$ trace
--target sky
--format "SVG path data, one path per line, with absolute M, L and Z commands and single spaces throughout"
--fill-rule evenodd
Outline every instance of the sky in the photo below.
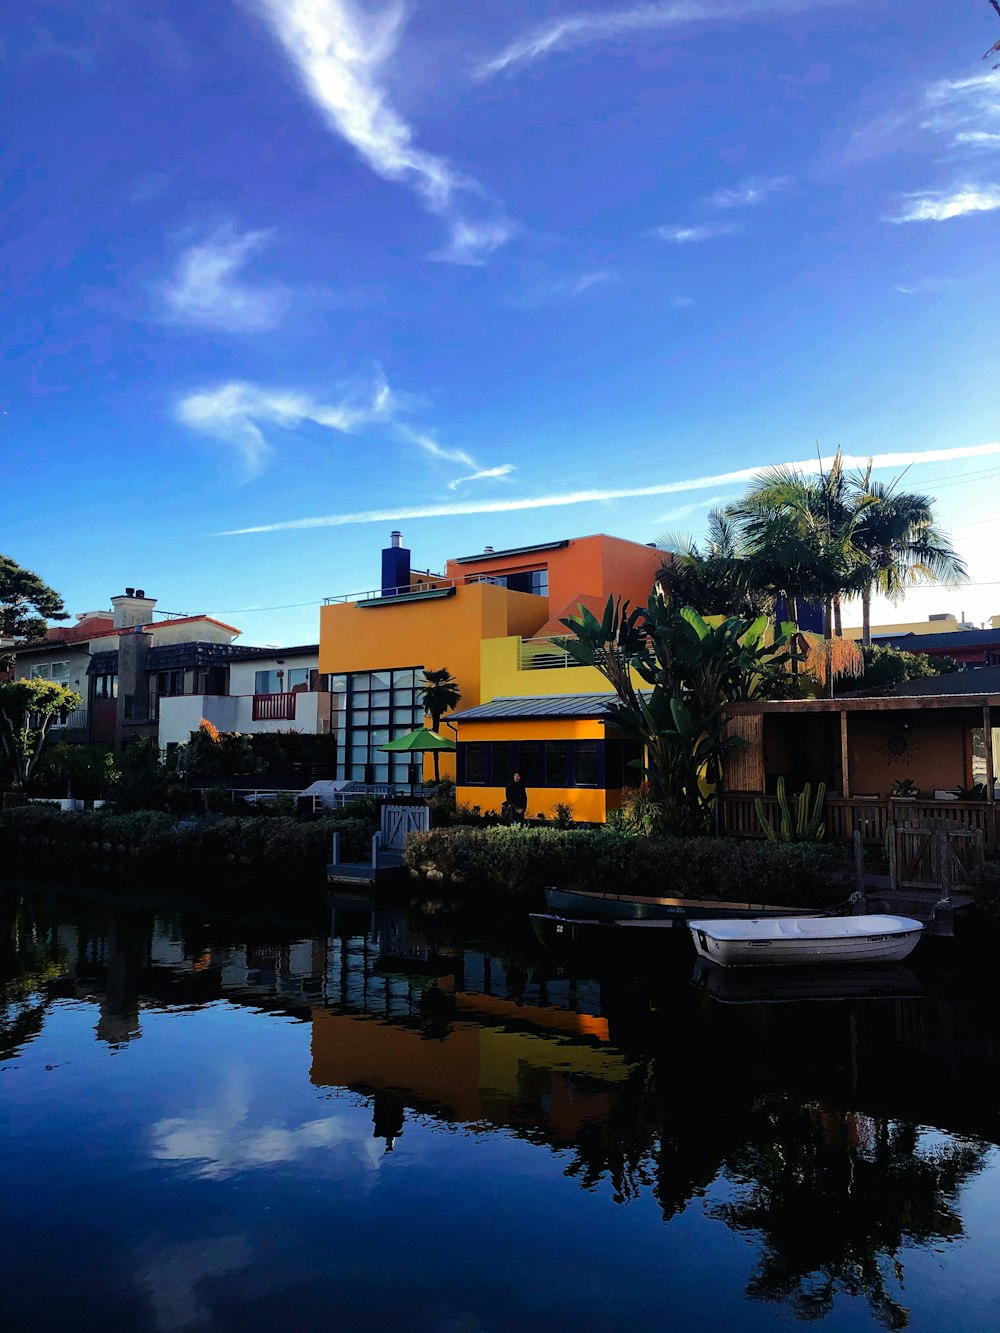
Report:
M 981 55 L 1000 32 L 988 0 L 597 0 L 504 0 L 503 4 L 326 0 L 93 0 L 20 5 L 0 39 L 3 126 L 0 430 L 0 548 L 57 587 L 71 612 L 103 608 L 126 584 L 145 588 L 163 611 L 221 615 L 253 643 L 315 642 L 322 598 L 374 587 L 390 529 L 399 527 L 418 567 L 440 569 L 447 557 L 600 531 L 644 542 L 681 530 L 699 536 L 710 507 L 736 498 L 756 469 L 844 451 L 938 500 L 937 513 L 970 567 L 968 587 L 917 591 L 902 608 L 875 606 L 876 622 L 953 611 L 977 622 L 1000 612 L 1000 570 L 994 558 L 1000 475 L 1000 409 L 996 365 L 996 296 L 1000 271 L 1000 76 Z

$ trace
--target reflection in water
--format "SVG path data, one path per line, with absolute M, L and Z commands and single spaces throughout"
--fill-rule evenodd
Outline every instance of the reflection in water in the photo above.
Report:
M 757 1260 L 738 1280 L 749 1300 L 784 1306 L 801 1319 L 825 1318 L 845 1297 L 864 1301 L 873 1318 L 890 1329 L 907 1325 L 912 1298 L 904 1288 L 906 1254 L 963 1238 L 963 1188 L 984 1172 L 1000 1187 L 993 1145 L 1000 1139 L 997 1008 L 974 989 L 975 970 L 964 965 L 874 977 L 861 989 L 850 976 L 823 987 L 827 1003 L 800 1002 L 809 989 L 800 977 L 770 992 L 760 977 L 744 989 L 692 970 L 685 932 L 679 932 L 653 975 L 576 975 L 570 960 L 547 960 L 519 915 L 486 925 L 466 914 L 341 901 L 280 922 L 175 905 L 166 913 L 38 892 L 6 895 L 0 932 L 1 1056 L 12 1061 L 38 1040 L 65 1004 L 93 1006 L 92 1036 L 120 1061 L 131 1059 L 148 1014 L 195 1015 L 213 1005 L 308 1023 L 307 1084 L 325 1099 L 283 1120 L 266 1109 L 268 1047 L 259 1070 L 220 1068 L 205 1094 L 196 1080 L 184 1104 L 148 1122 L 151 1160 L 205 1182 L 231 1181 L 336 1157 L 343 1170 L 373 1180 L 411 1139 L 411 1124 L 460 1127 L 475 1137 L 505 1133 L 556 1154 L 564 1178 L 621 1206 L 654 1200 L 662 1228 L 697 1208 L 708 1223 L 753 1241 Z M 139 1276 L 163 1328 L 199 1326 L 208 1319 L 198 1283 L 251 1266 L 246 1240 L 226 1233 L 197 1246 L 148 1251 Z

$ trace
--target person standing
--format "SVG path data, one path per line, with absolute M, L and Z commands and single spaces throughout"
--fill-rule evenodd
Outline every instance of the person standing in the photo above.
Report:
M 528 796 L 524 782 L 519 772 L 515 772 L 505 788 L 505 803 L 507 818 L 510 823 L 522 823 L 525 818 L 528 801 Z

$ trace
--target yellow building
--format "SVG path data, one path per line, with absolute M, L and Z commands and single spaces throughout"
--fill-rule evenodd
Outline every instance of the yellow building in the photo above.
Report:
M 425 722 L 418 693 L 423 670 L 447 668 L 458 682 L 463 700 L 453 719 L 458 738 L 457 755 L 442 755 L 441 774 L 458 780 L 458 800 L 497 810 L 502 802 L 504 786 L 515 769 L 523 773 L 529 792 L 529 814 L 551 813 L 557 804 L 569 805 L 581 820 L 601 820 L 619 802 L 622 781 L 636 781 L 637 771 L 627 766 L 635 751 L 606 724 L 607 682 L 594 670 L 573 665 L 551 639 L 565 632 L 559 621 L 582 605 L 601 610 L 611 593 L 644 605 L 664 557 L 657 549 L 600 534 L 451 559 L 443 575 L 411 570 L 410 554 L 396 532 L 382 555 L 382 586 L 371 593 L 333 600 L 321 609 L 319 670 L 333 677 L 339 778 L 411 788 L 431 773 L 429 755 L 422 773 L 407 755 L 386 755 L 379 747 Z

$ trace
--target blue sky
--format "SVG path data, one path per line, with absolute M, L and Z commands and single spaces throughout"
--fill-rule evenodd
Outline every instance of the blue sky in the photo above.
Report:
M 101 606 L 126 583 L 145 587 L 167 611 L 219 613 L 258 643 L 314 640 L 321 597 L 372 586 L 389 528 L 400 526 L 418 564 L 439 568 L 448 555 L 602 530 L 645 542 L 668 530 L 700 531 L 708 506 L 739 494 L 739 472 L 834 450 L 914 460 L 906 484 L 938 496 L 941 517 L 970 563 L 973 587 L 917 593 L 894 618 L 953 608 L 979 620 L 1000 610 L 992 531 L 1000 487 L 995 305 L 1000 243 L 1000 79 L 979 56 L 1000 34 L 987 0 L 809 0 L 648 0 L 644 3 L 355 4 L 340 0 L 237 0 L 209 6 L 178 0 L 54 2 L 23 6 L 3 37 L 4 374 L 0 390 L 0 547 L 56 585 L 73 611 Z

